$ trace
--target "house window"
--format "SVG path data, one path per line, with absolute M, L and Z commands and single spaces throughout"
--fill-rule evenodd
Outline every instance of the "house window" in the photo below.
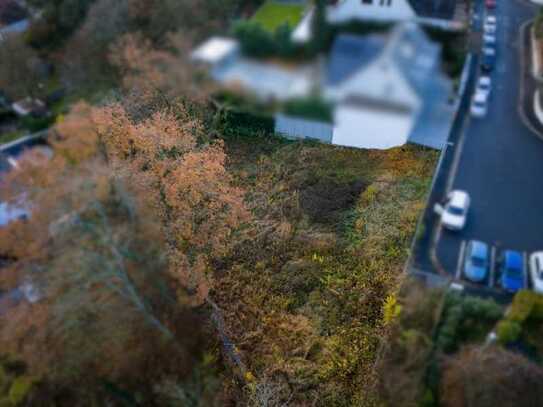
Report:
M 379 0 L 379 5 L 382 6 L 391 6 L 392 0 Z

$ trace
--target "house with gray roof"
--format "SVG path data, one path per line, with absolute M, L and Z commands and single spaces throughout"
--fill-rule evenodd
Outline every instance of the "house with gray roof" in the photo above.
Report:
M 335 105 L 333 144 L 369 148 L 387 148 L 411 142 L 441 149 L 446 140 L 454 109 L 448 102 L 453 89 L 450 81 L 441 71 L 441 47 L 430 41 L 422 30 L 415 24 L 405 23 L 398 26 L 388 34 L 367 36 L 339 35 L 333 45 L 323 78 L 323 96 Z
M 263 101 L 282 102 L 292 99 L 319 95 L 333 106 L 333 123 L 320 123 L 282 114 L 276 115 L 276 132 L 297 138 L 313 138 L 334 144 L 353 147 L 385 149 L 411 142 L 438 149 L 443 147 L 447 138 L 455 107 L 448 103 L 452 93 L 451 81 L 441 72 L 441 47 L 430 40 L 419 26 L 413 23 L 397 24 L 389 33 L 362 36 L 343 34 L 337 36 L 328 56 L 323 61 L 303 64 L 281 64 L 276 61 L 256 60 L 243 55 L 236 40 L 225 38 L 215 37 L 203 43 L 192 52 L 192 60 L 207 67 L 211 78 L 224 87 L 250 94 Z

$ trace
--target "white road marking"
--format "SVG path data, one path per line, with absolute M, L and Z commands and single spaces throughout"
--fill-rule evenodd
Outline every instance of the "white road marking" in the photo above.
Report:
M 488 286 L 493 288 L 494 284 L 495 275 L 496 259 L 496 250 L 495 246 L 492 246 L 491 250 L 490 269 Z
M 460 280 L 461 278 L 463 259 L 464 261 L 464 254 L 466 246 L 466 241 L 462 240 L 460 247 L 459 256 L 458 258 L 456 270 L 455 277 L 456 280 Z

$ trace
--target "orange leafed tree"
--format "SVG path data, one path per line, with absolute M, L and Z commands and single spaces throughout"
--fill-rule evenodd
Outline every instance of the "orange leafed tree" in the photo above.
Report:
M 237 232 L 249 216 L 244 204 L 244 191 L 233 185 L 233 181 L 226 168 L 226 156 L 221 142 L 200 144 L 204 129 L 200 122 L 191 118 L 182 105 L 175 105 L 157 112 L 138 122 L 132 119 L 123 106 L 117 104 L 96 108 L 79 103 L 56 128 L 51 141 L 56 154 L 45 166 L 37 166 L 36 160 L 28 160 L 8 177 L 6 190 L 13 200 L 24 193 L 33 208 L 30 222 L 20 222 L 0 233 L 0 241 L 9 241 L 11 237 L 34 234 L 33 238 L 16 240 L 36 243 L 12 246 L 16 257 L 35 256 L 38 246 L 44 246 L 52 225 L 66 215 L 55 204 L 69 198 L 73 212 L 86 202 L 83 188 L 77 195 L 69 196 L 70 173 L 76 166 L 79 175 L 93 177 L 101 166 L 107 166 L 153 209 L 158 221 L 161 225 L 168 248 L 171 273 L 191 296 L 191 301 L 198 303 L 204 300 L 211 286 L 212 274 L 209 265 L 213 258 L 225 255 L 236 241 Z
M 119 174 L 123 174 L 130 180 L 130 184 L 139 189 L 144 196 L 148 196 L 162 221 L 166 238 L 169 243 L 171 272 L 193 295 L 192 300 L 199 302 L 204 301 L 210 287 L 212 276 L 208 269 L 210 259 L 227 253 L 235 242 L 236 231 L 249 217 L 243 201 L 244 191 L 234 186 L 232 178 L 226 169 L 226 156 L 221 142 L 199 145 L 198 140 L 204 129 L 199 121 L 191 119 L 183 107 L 178 105 L 156 113 L 138 123 L 134 122 L 123 107 L 117 104 L 94 111 L 93 117 L 99 137 L 105 143 L 109 162 Z

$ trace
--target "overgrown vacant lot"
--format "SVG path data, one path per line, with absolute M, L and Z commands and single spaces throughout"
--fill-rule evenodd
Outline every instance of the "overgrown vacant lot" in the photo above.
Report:
M 280 3 L 280 2 L 269 0 L 255 13 L 252 20 L 260 23 L 263 27 L 272 32 L 273 32 L 282 24 L 286 23 L 293 29 L 302 19 L 305 8 L 303 5 L 297 4 Z
M 249 237 L 230 258 L 220 265 L 214 296 L 224 310 L 229 333 L 255 379 L 254 393 L 261 393 L 267 388 L 290 399 L 294 405 L 366 405 L 372 401 L 376 359 L 379 341 L 386 331 L 382 315 L 383 302 L 396 288 L 437 158 L 437 153 L 410 146 L 386 151 L 353 150 L 317 144 L 287 142 L 272 138 L 228 139 L 226 145 L 232 169 L 238 182 L 248 190 L 248 200 L 256 220 L 256 226 L 247 232 Z

